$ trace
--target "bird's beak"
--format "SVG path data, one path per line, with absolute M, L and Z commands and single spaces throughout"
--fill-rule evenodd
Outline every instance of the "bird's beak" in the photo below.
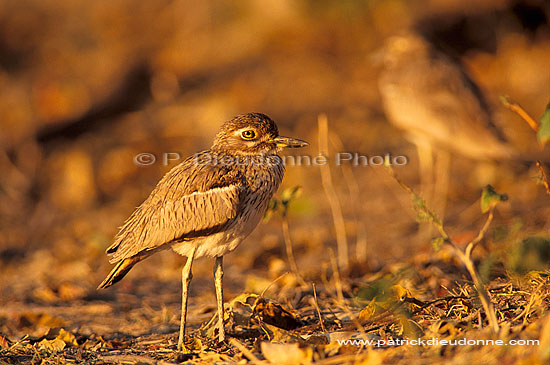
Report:
M 292 148 L 299 148 L 304 147 L 309 145 L 309 143 L 305 141 L 288 137 L 280 136 L 277 137 L 272 140 L 276 143 L 277 147 L 283 148 L 287 147 Z

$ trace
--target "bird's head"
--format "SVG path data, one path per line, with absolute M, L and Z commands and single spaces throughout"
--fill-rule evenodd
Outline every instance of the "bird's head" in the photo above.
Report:
M 239 155 L 247 155 L 274 154 L 286 147 L 295 148 L 304 147 L 309 144 L 304 141 L 287 137 L 279 136 L 278 129 L 274 121 L 265 114 L 257 113 L 250 113 L 237 116 L 223 124 L 215 139 L 212 150 Z
M 430 52 L 430 47 L 428 42 L 419 35 L 410 33 L 390 37 L 386 40 L 383 47 L 373 53 L 372 58 L 376 64 L 382 64 L 387 67 L 401 67 L 403 63 L 406 65 L 411 63 L 415 59 L 427 57 Z

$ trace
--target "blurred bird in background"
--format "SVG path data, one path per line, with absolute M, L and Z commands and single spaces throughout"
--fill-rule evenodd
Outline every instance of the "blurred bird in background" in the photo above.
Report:
M 478 86 L 473 82 L 459 63 L 431 46 L 425 39 L 418 35 L 410 33 L 405 35 L 392 37 L 387 40 L 382 51 L 383 69 L 379 78 L 379 88 L 385 113 L 389 122 L 405 132 L 407 138 L 416 145 L 419 158 L 421 188 L 424 198 L 443 219 L 446 201 L 449 185 L 450 153 L 454 153 L 472 160 L 486 167 L 488 162 L 512 158 L 516 154 L 494 122 L 490 109 Z M 487 184 L 492 180 L 490 169 L 484 169 L 481 184 Z

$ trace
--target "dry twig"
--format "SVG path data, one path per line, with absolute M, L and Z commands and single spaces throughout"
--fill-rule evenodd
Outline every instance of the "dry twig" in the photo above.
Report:
M 539 124 L 517 103 L 512 101 L 506 97 L 502 96 L 504 97 L 501 97 L 501 103 L 508 109 L 514 112 L 520 116 L 530 127 L 533 131 L 538 132 L 539 128 Z
M 536 165 L 538 168 L 541 175 L 541 179 L 542 183 L 546 190 L 546 194 L 550 195 L 550 184 L 548 178 L 548 177 L 540 161 L 537 161 Z

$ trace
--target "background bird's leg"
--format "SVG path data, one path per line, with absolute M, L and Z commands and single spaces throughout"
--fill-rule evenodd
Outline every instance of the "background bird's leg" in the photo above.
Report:
M 447 199 L 449 188 L 450 164 L 450 159 L 451 157 L 449 152 L 445 150 L 439 150 L 437 153 L 435 167 L 435 179 L 433 208 L 441 220 L 444 222 Z
M 421 186 L 420 191 L 424 199 L 428 204 L 432 204 L 434 185 L 434 163 L 433 152 L 432 147 L 430 143 L 426 142 L 427 143 L 417 143 L 417 151 L 419 160 L 419 164 L 420 182 Z
M 426 202 L 429 207 L 431 207 L 433 203 L 434 193 L 434 163 L 432 146 L 430 142 L 425 140 L 422 138 L 418 138 L 413 141 L 416 144 L 419 161 L 420 185 L 420 192 L 422 197 Z M 418 235 L 420 240 L 423 241 L 429 238 L 433 232 L 433 226 L 430 224 L 422 224 L 419 228 Z
M 191 252 L 187 259 L 186 263 L 182 271 L 182 303 L 181 314 L 180 329 L 178 343 L 178 350 L 182 351 L 183 345 L 183 339 L 185 331 L 188 297 L 188 290 L 192 277 L 192 263 L 194 259 L 196 248 L 194 247 Z
M 214 268 L 215 287 L 217 300 L 218 315 L 219 341 L 221 342 L 225 340 L 224 321 L 224 310 L 223 289 L 222 285 L 223 273 L 223 256 L 219 256 L 221 257 L 216 257 Z

